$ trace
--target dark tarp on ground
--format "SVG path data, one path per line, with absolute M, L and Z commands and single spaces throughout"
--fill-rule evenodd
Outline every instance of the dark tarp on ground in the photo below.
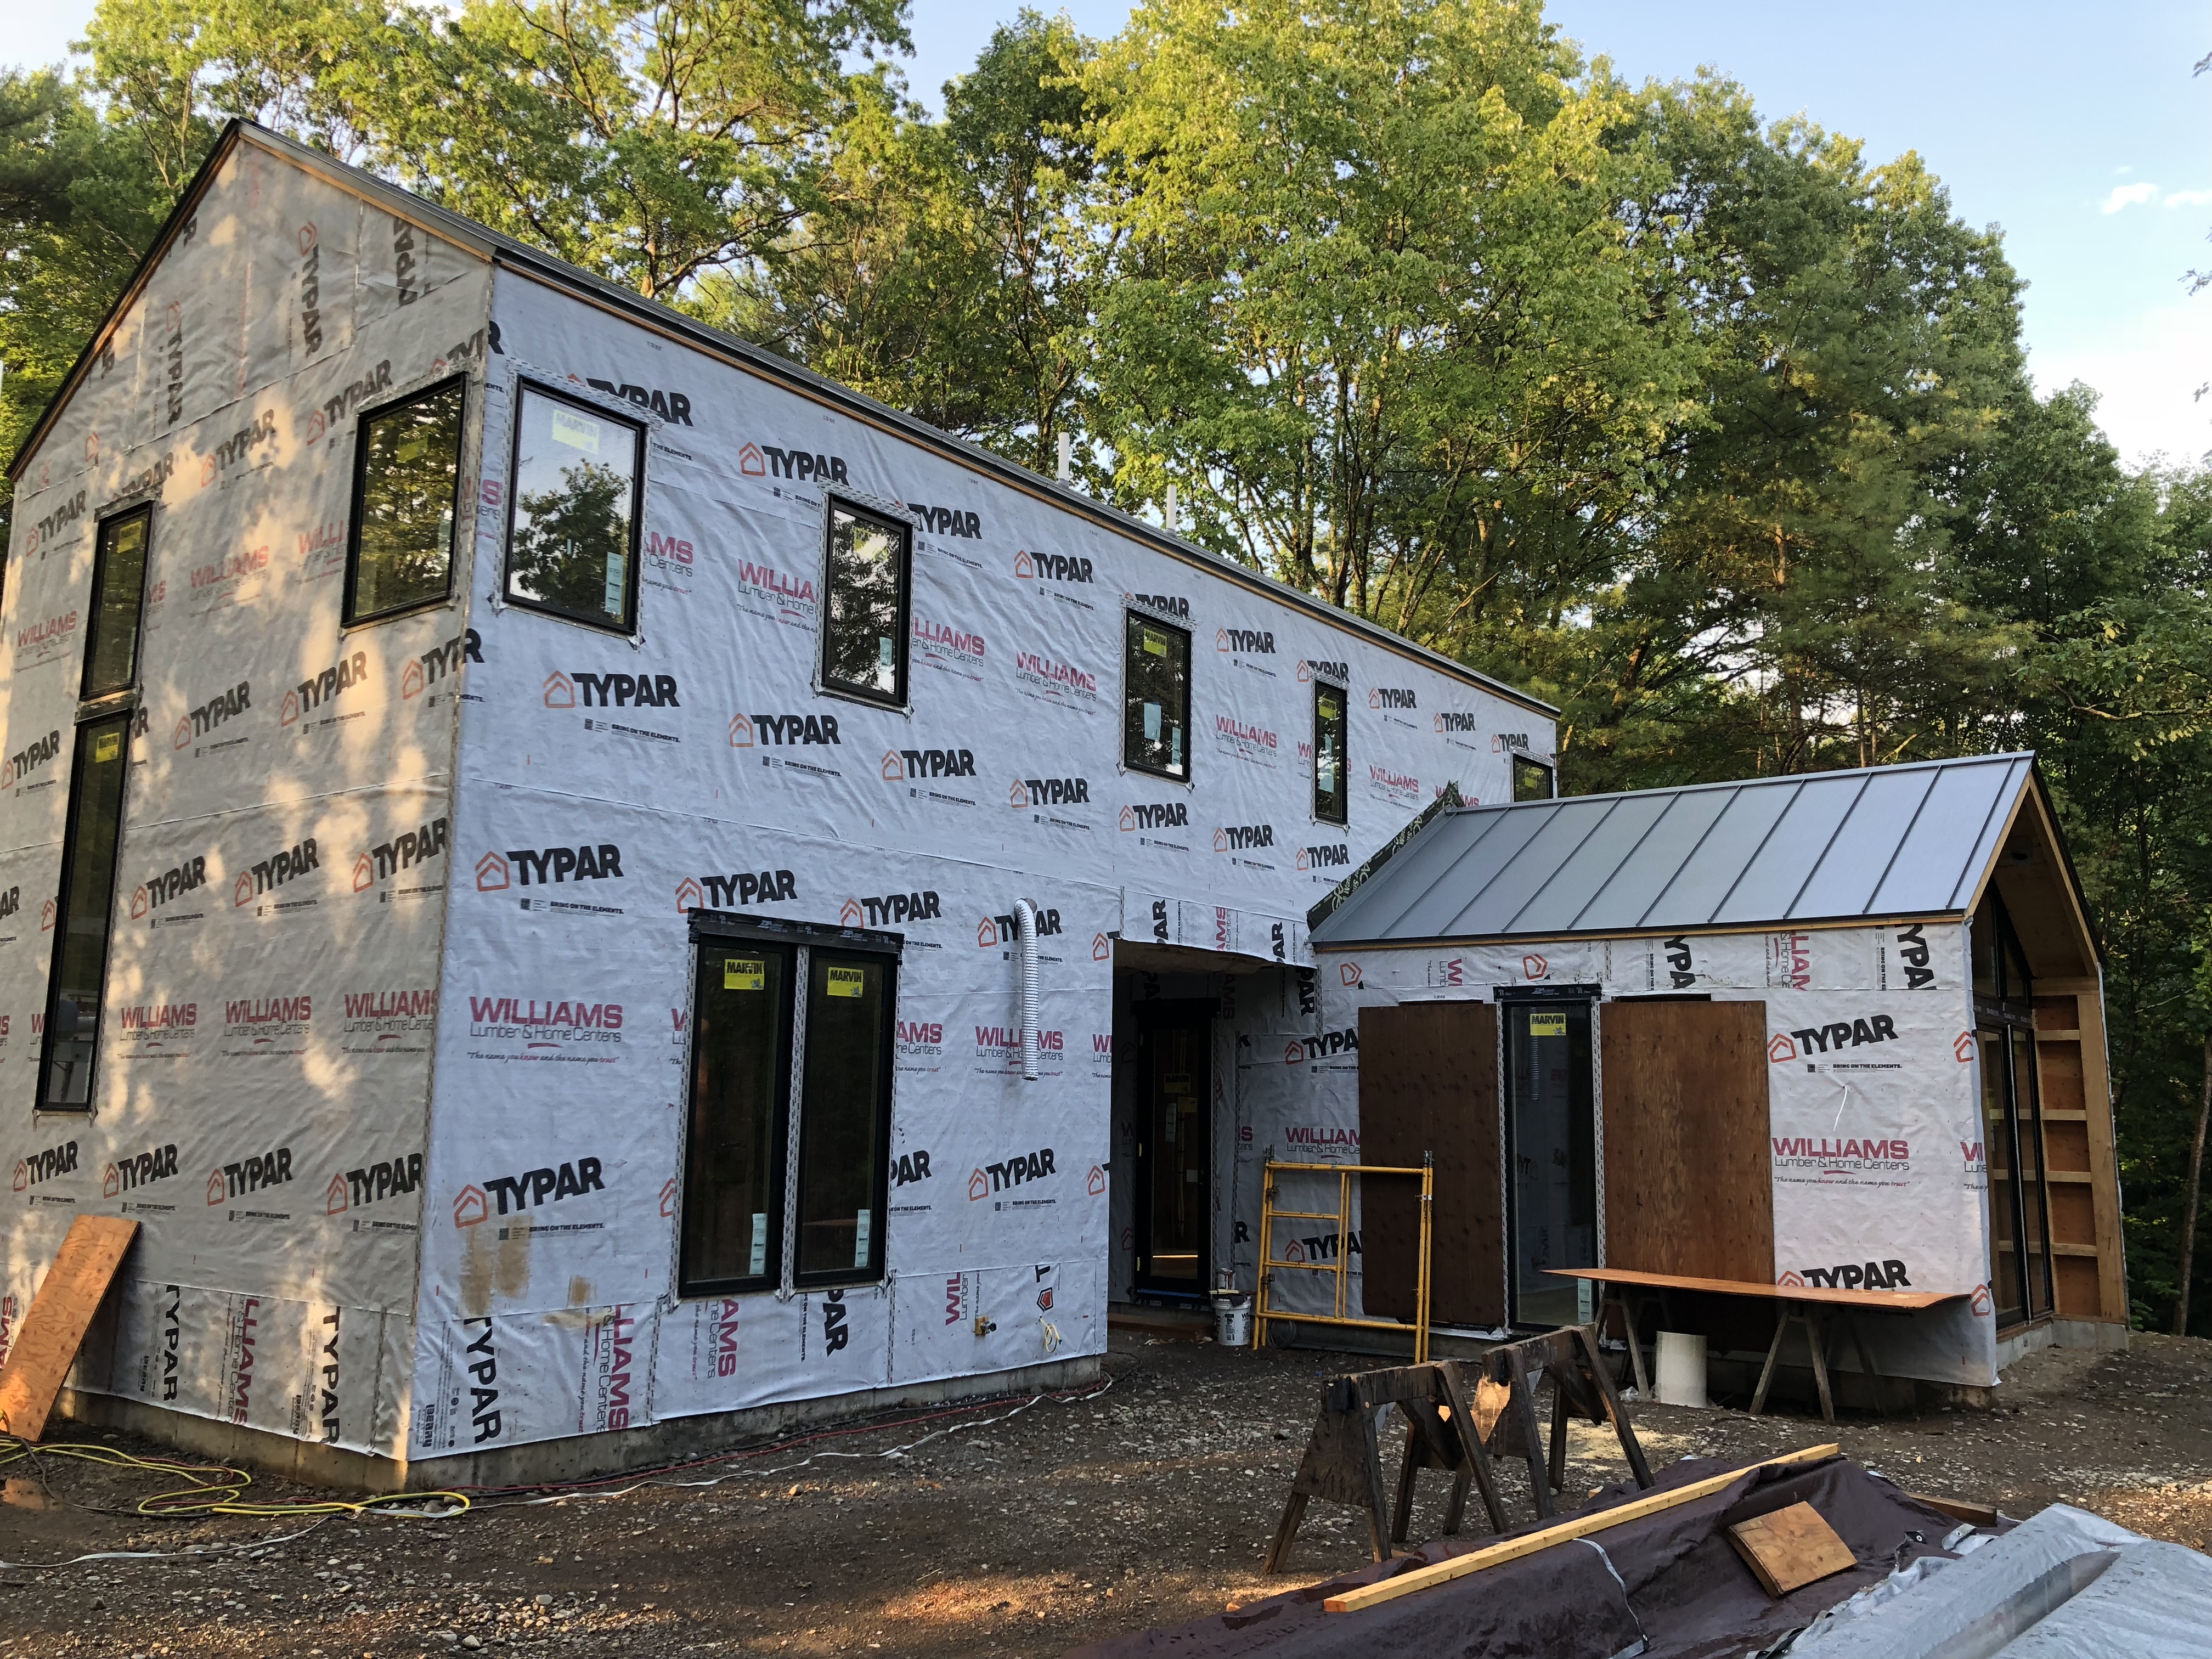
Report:
M 1836 1456 L 1815 1464 L 1750 1469 L 1718 1493 L 1356 1613 L 1328 1614 L 1323 1597 L 1490 1546 L 1496 1536 L 1443 1538 L 1411 1554 L 1171 1631 L 1146 1631 L 1072 1650 L 1067 1659 L 1127 1659 L 1158 1654 L 1199 1659 L 1267 1654 L 1270 1659 L 1361 1659 L 1369 1655 L 1419 1655 L 1430 1659 L 1610 1659 L 1648 1639 L 1647 1654 L 1666 1659 L 1723 1659 L 1761 1648 L 1918 1557 L 1936 1553 L 1958 1522 L 1909 1498 L 1888 1481 Z M 1801 1501 L 1808 1501 L 1853 1551 L 1861 1565 L 1775 1601 L 1765 1593 L 1724 1534 L 1726 1527 Z M 1709 1461 L 1689 1460 L 1661 1473 L 1656 1489 L 1677 1487 L 1718 1474 Z M 1575 1514 L 1589 1514 L 1645 1495 L 1629 1484 L 1611 1488 Z M 1508 1538 L 1558 1521 L 1516 1527 Z

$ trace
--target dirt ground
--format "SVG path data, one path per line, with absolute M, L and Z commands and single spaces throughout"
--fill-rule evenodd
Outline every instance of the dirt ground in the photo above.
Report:
M 1258 1573 L 1327 1375 L 1385 1362 L 1303 1351 L 1239 1352 L 1117 1330 L 1108 1358 L 1109 1385 L 1081 1399 L 998 1405 L 816 1440 L 658 1480 L 549 1504 L 488 1498 L 456 1520 L 208 1518 L 146 1521 L 131 1508 L 155 1483 L 53 1457 L 15 1465 L 1 1522 L 0 1656 L 306 1656 L 310 1659 L 525 1651 L 902 1656 L 1048 1655 L 1120 1632 L 1182 1622 L 1359 1564 L 1364 1525 L 1355 1512 L 1316 1504 L 1283 1578 Z M 1910 1489 L 1996 1503 L 2017 1517 L 2063 1498 L 2153 1535 L 2205 1548 L 2212 1527 L 2212 1342 L 2140 1335 L 2125 1355 L 2044 1351 L 2012 1369 L 1994 1411 L 1935 1410 L 1887 1421 L 1853 1416 L 1832 1431 L 1809 1412 L 1765 1417 L 1635 1404 L 1631 1413 L 1655 1466 L 1687 1456 L 1746 1459 L 1827 1440 Z M 1569 1498 L 1626 1472 L 1607 1431 L 1577 1428 Z M 246 1545 L 198 1559 L 108 1559 L 27 1569 L 92 1551 L 180 1551 Z M 1439 1528 L 1447 1476 L 1425 1474 L 1414 1535 Z M 1519 1464 L 1500 1464 L 1513 1520 L 1531 1514 Z M 114 1448 L 158 1455 L 158 1447 L 100 1437 Z M 264 1499 L 321 1495 L 257 1486 Z

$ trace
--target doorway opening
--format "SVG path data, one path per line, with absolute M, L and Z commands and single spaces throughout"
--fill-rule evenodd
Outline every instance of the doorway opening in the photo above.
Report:
M 1133 1290 L 1144 1297 L 1200 1304 L 1211 1286 L 1212 1023 L 1218 1006 L 1213 1000 L 1159 1000 L 1137 1005 L 1133 1081 L 1136 1107 L 1133 1152 L 1134 1253 Z
M 1586 1318 L 1589 1283 L 1554 1277 L 1551 1269 L 1597 1267 L 1599 1202 L 1591 1013 L 1595 988 L 1564 987 L 1499 998 L 1505 1087 L 1510 1317 L 1516 1326 L 1559 1327 Z

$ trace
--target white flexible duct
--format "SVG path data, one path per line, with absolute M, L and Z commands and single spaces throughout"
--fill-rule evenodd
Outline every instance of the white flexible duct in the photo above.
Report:
M 1020 952 L 1021 970 L 1019 1019 L 1023 1076 L 1026 1081 L 1038 1079 L 1038 963 L 1036 910 L 1026 898 L 1017 900 L 1014 909 Z

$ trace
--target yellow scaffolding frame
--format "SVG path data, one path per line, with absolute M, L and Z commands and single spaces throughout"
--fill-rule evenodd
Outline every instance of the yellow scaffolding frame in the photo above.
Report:
M 1255 1347 L 1265 1347 L 1269 1320 L 1401 1331 L 1407 1328 L 1402 1321 L 1347 1316 L 1346 1312 L 1352 1176 L 1367 1175 L 1419 1176 L 1421 1183 L 1419 1214 L 1419 1246 L 1414 1322 L 1414 1364 L 1426 1363 L 1429 1355 L 1433 1170 L 1432 1154 L 1425 1153 L 1419 1167 L 1279 1162 L 1270 1158 L 1264 1164 L 1258 1288 L 1255 1307 Z M 1272 1249 L 1273 1224 L 1278 1218 L 1335 1221 L 1337 1243 L 1334 1261 L 1319 1263 L 1275 1259 Z M 1334 1314 L 1295 1313 L 1270 1309 L 1269 1294 L 1274 1269 L 1333 1273 L 1335 1277 Z M 1275 1207 L 1279 1172 L 1333 1173 L 1338 1176 L 1339 1206 L 1335 1213 L 1282 1210 Z

